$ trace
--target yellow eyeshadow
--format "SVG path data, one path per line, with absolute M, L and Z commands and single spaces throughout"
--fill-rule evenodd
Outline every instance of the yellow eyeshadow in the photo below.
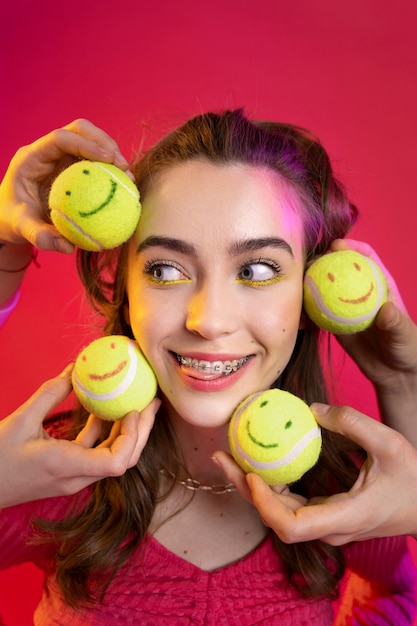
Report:
M 264 286 L 277 283 L 285 278 L 285 277 L 280 275 L 272 278 L 267 279 L 263 280 L 259 280 L 241 279 L 237 279 L 236 282 L 242 283 L 246 284 L 250 286 Z
M 190 283 L 191 279 L 168 280 L 165 280 L 157 279 L 151 276 L 148 276 L 148 280 L 153 283 L 155 284 L 162 285 L 177 285 L 181 284 Z

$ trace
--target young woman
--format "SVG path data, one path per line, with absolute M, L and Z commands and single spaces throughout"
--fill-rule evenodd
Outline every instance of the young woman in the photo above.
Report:
M 142 197 L 143 211 L 135 237 L 115 252 L 79 253 L 79 269 L 89 298 L 105 317 L 105 334 L 124 334 L 136 339 L 157 375 L 161 404 L 148 440 L 137 463 L 119 478 L 105 478 L 76 496 L 41 501 L 3 510 L 2 566 L 30 558 L 46 571 L 45 592 L 35 616 L 35 623 L 119 624 L 333 624 L 332 601 L 346 566 L 368 579 L 372 592 L 364 606 L 357 598 L 351 623 L 376 623 L 383 612 L 387 623 L 412 624 L 415 608 L 415 574 L 403 537 L 366 542 L 342 550 L 319 542 L 286 545 L 267 529 L 243 484 L 242 476 L 229 466 L 242 493 L 223 481 L 224 456 L 213 458 L 217 450 L 227 450 L 227 424 L 236 405 L 251 393 L 274 386 L 286 389 L 310 402 L 327 400 L 319 356 L 319 332 L 302 313 L 302 286 L 306 264 L 349 231 L 356 218 L 356 211 L 335 179 L 325 151 L 307 132 L 289 125 L 251 122 L 239 111 L 197 116 L 165 138 L 131 167 Z M 293 488 L 305 498 L 350 489 L 358 476 L 361 452 L 325 430 L 320 461 Z M 383 325 L 362 338 L 357 337 L 348 350 L 360 353 L 362 367 L 374 360 L 374 347 L 386 330 Z M 80 135 L 94 141 L 101 132 L 80 122 L 44 140 L 49 145 L 71 134 L 74 144 Z M 77 416 L 54 424 L 55 434 L 70 436 L 72 426 L 81 429 L 87 420 L 81 410 Z M 101 433 L 101 446 L 113 441 L 114 431 Z M 396 359 L 394 371 L 402 369 L 406 353 Z M 382 402 L 386 414 L 392 418 L 391 404 Z M 373 335 L 373 347 L 363 348 Z

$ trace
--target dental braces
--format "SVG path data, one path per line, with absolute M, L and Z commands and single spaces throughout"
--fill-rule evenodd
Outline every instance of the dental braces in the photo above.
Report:
M 190 367 L 203 373 L 214 374 L 228 374 L 235 372 L 247 362 L 248 358 L 247 356 L 239 359 L 224 361 L 216 361 L 212 362 L 204 360 L 200 360 L 189 357 L 184 357 L 178 354 L 177 355 L 177 359 L 180 364 L 186 367 Z

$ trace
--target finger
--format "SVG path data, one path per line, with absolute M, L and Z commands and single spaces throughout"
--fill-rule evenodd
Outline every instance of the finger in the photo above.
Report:
M 131 449 L 130 455 L 126 455 L 127 463 L 127 467 L 134 467 L 137 463 L 144 448 L 147 442 L 155 419 L 151 415 L 149 422 L 145 422 L 145 420 L 140 421 L 140 415 L 135 411 L 128 414 L 123 420 L 122 424 L 123 430 L 122 432 L 131 437 L 134 444 Z
M 284 536 L 288 539 L 290 529 L 292 529 L 295 518 L 294 513 L 301 505 L 299 501 L 292 500 L 290 496 L 280 495 L 274 492 L 259 475 L 251 473 L 247 475 L 247 482 L 250 489 L 253 502 L 266 525 L 271 528 L 280 536 Z M 294 536 L 297 537 L 302 528 L 300 523 L 299 528 Z
M 140 412 L 137 427 L 137 441 L 130 460 L 129 463 L 131 467 L 136 464 L 147 442 L 154 423 L 157 412 L 160 407 L 162 401 L 158 398 L 154 398 L 150 404 L 145 409 Z M 128 426 L 128 422 L 123 425 L 126 429 Z
M 114 440 L 110 437 L 95 447 L 88 446 L 93 441 L 97 426 L 93 421 L 100 419 L 90 415 L 92 432 L 83 433 L 82 438 L 78 437 L 72 443 L 78 444 L 70 449 L 66 448 L 66 467 L 69 477 L 76 472 L 77 478 L 85 485 L 106 477 L 117 477 L 125 473 L 129 466 L 130 459 L 137 442 L 137 429 L 131 427 L 123 428 L 120 422 L 117 426 L 120 431 L 118 436 Z
M 56 163 L 63 163 L 62 159 L 64 159 L 69 155 L 76 158 L 95 160 L 112 163 L 123 169 L 128 169 L 128 162 L 121 154 L 115 142 L 109 138 L 102 142 L 97 135 L 97 139 L 80 134 L 67 128 L 61 128 L 55 130 L 31 144 L 18 150 L 15 157 L 16 163 L 30 179 L 33 172 L 39 171 L 39 163 L 43 165 L 42 173 L 53 171 Z
M 60 375 L 43 383 L 39 389 L 20 407 L 16 410 L 13 416 L 18 419 L 24 419 L 33 424 L 34 430 L 38 428 L 39 425 L 50 411 L 51 411 L 68 396 L 72 389 L 71 376 L 73 368 L 73 364 L 69 364 Z
M 332 503 L 330 498 L 323 503 L 312 506 L 302 506 L 308 501 L 300 496 L 275 494 L 260 477 L 254 474 L 248 474 L 248 481 L 250 485 L 254 503 L 264 522 L 270 528 L 286 543 L 294 543 L 319 539 L 326 540 L 336 545 L 343 543 L 344 531 L 339 536 L 333 532 L 335 528 L 345 528 L 346 520 L 350 520 L 349 507 L 344 507 L 342 502 Z
M 379 266 L 385 277 L 388 290 L 388 295 L 387 299 L 394 302 L 405 314 L 407 312 L 406 307 L 393 277 L 384 264 L 379 256 L 375 251 L 368 243 L 346 238 L 347 239 L 338 239 L 333 241 L 330 247 L 332 251 L 337 251 L 350 249 L 370 258 Z
M 110 437 L 107 442 L 103 442 L 96 450 L 98 453 L 103 452 L 108 454 L 108 466 L 106 469 L 106 476 L 120 476 L 130 467 L 131 467 L 137 462 L 149 435 L 149 431 L 143 444 L 143 437 L 139 436 L 139 430 L 138 426 L 139 420 L 139 414 L 134 411 L 114 425 L 113 433 L 118 433 L 112 442 Z M 142 444 L 137 444 L 140 438 Z M 132 464 L 132 459 L 136 460 Z M 109 446 L 106 450 L 105 445 Z M 137 449 L 137 455 L 134 454 Z
M 386 269 L 382 262 L 380 258 L 370 244 L 360 241 L 353 239 L 347 238 L 342 239 L 336 239 L 331 243 L 330 248 L 333 251 L 349 250 L 353 250 L 365 256 L 370 258 L 385 271 Z
M 85 426 L 78 434 L 74 441 L 75 442 L 86 448 L 90 448 L 94 446 L 98 439 L 100 435 L 103 423 L 102 420 L 93 414 L 91 414 L 88 419 Z
M 350 439 L 366 450 L 370 454 L 375 457 L 379 456 L 384 457 L 391 451 L 387 449 L 387 439 L 392 441 L 396 438 L 402 439 L 402 436 L 380 422 L 359 412 L 350 407 L 329 407 L 325 405 L 317 403 L 312 403 L 311 409 L 320 425 L 328 430 L 338 433 Z
M 240 493 L 244 497 L 253 505 L 251 494 L 246 479 L 246 475 L 230 455 L 223 451 L 216 451 L 213 455 L 212 459 L 223 472 L 229 481 L 233 483 Z
M 42 250 L 53 251 L 69 254 L 74 252 L 75 246 L 61 235 L 58 232 L 54 227 L 37 218 L 27 214 L 21 225 L 21 233 L 24 238 L 31 243 L 38 249 Z
M 403 310 L 391 302 L 386 302 L 381 308 L 376 318 L 376 323 L 377 327 L 387 333 L 387 339 L 389 339 L 391 343 L 407 346 L 412 345 L 413 341 L 413 336 L 417 336 L 417 327 Z
M 81 118 L 64 127 L 64 128 L 86 137 L 95 142 L 104 152 L 108 152 L 109 156 L 111 156 L 114 163 L 118 165 L 122 169 L 126 169 L 128 166 L 128 162 L 122 154 L 116 141 L 102 129 L 96 126 L 87 120 Z
M 160 400 L 156 397 L 139 415 L 135 410 L 130 413 L 116 424 L 113 431 L 107 440 L 99 445 L 95 450 L 102 449 L 107 447 L 113 459 L 114 466 L 112 475 L 119 475 L 138 462 L 140 455 L 148 440 L 150 432 L 153 426 L 155 418 L 155 414 L 160 405 Z M 116 432 L 118 432 L 118 436 L 112 437 Z
M 98 447 L 111 448 L 111 447 L 118 436 L 120 436 L 122 419 L 118 419 L 113 422 L 110 431 L 106 439 L 102 441 Z

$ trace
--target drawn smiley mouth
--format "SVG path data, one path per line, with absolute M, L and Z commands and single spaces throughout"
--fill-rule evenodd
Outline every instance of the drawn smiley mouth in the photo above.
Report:
M 119 365 L 113 370 L 100 375 L 98 374 L 90 374 L 88 375 L 91 380 L 97 380 L 101 381 L 106 380 L 110 378 L 112 378 L 121 372 L 127 365 L 127 360 L 124 360 L 119 363 Z
M 117 183 L 111 179 L 110 184 L 110 189 L 109 193 L 104 201 L 97 207 L 89 211 L 78 211 L 80 217 L 88 217 L 96 214 L 106 207 L 112 200 L 116 192 L 117 187 Z
M 346 299 L 339 297 L 338 299 L 342 302 L 348 304 L 360 304 L 366 302 L 371 295 L 374 289 L 374 285 L 372 282 L 370 288 L 363 296 L 355 299 Z
M 261 447 L 266 449 L 277 448 L 279 444 L 277 443 L 271 443 L 269 444 L 261 441 L 255 437 L 253 435 L 250 430 L 250 421 L 249 419 L 246 423 L 246 431 L 249 438 L 253 443 Z

